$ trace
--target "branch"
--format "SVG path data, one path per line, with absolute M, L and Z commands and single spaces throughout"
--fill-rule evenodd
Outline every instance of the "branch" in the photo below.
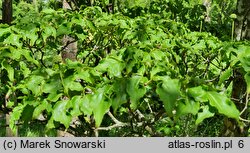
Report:
M 96 50 L 99 48 L 99 47 L 95 45 L 91 51 L 89 51 L 89 52 L 85 58 L 84 57 L 83 64 L 87 58 Z
M 75 42 L 77 42 L 77 40 L 73 40 L 71 41 L 67 41 L 65 46 L 64 46 L 59 50 L 56 51 L 59 53 L 66 49 L 68 46 L 69 45 Z
M 205 80 L 206 83 L 212 82 L 217 80 L 219 77 L 219 76 L 216 77 L 209 80 Z
M 138 115 L 140 120 L 143 118 L 145 118 L 145 116 L 137 109 L 136 111 Z
M 115 128 L 127 126 L 130 125 L 128 123 L 124 123 L 115 118 L 111 112 L 109 110 L 107 113 L 111 119 L 112 119 L 115 124 L 107 127 L 101 127 L 97 128 L 93 131 L 95 131 L 95 136 L 98 136 L 98 131 L 101 130 L 106 130 L 107 131 L 112 129 Z
M 66 0 L 66 3 L 69 5 L 69 7 L 66 7 L 71 10 L 74 10 L 74 7 L 75 7 L 77 10 L 79 10 L 79 8 L 76 1 L 75 0 Z M 71 2 L 73 2 L 71 3 Z M 72 4 L 73 3 L 73 5 Z M 73 5 L 74 5 L 74 6 Z
M 111 119 L 117 124 L 124 124 L 122 122 L 116 119 L 110 111 L 109 110 L 108 114 Z
M 113 129 L 113 128 L 117 128 L 126 126 L 130 126 L 129 125 L 128 123 L 117 123 L 119 124 L 115 124 L 107 127 L 100 127 L 95 130 L 103 130 L 107 131 Z
M 246 122 L 250 123 L 250 120 L 244 119 L 240 117 L 239 118 L 240 120 Z
M 96 137 L 100 136 L 99 135 L 98 129 L 96 129 L 94 130 L 95 136 Z
M 247 110 L 249 101 L 249 95 L 250 94 L 246 93 L 246 102 L 244 107 L 240 114 L 241 115 Z

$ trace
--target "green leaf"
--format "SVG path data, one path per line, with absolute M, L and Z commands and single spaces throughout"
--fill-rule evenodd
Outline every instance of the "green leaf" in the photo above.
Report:
M 48 75 L 51 76 L 55 75 L 56 73 L 57 72 L 52 69 L 48 68 L 45 69 L 45 70 Z
M 239 59 L 242 65 L 242 66 L 246 72 L 250 72 L 250 47 L 248 46 L 240 46 L 239 49 Z
M 86 26 L 85 19 L 81 18 L 80 19 L 76 18 L 73 18 L 71 21 L 71 23 L 82 26 L 83 27 L 85 27 Z
M 17 86 L 17 90 L 18 88 L 23 94 L 28 95 L 29 94 L 29 90 L 26 88 L 26 84 L 20 84 Z
M 54 27 L 50 26 L 46 26 L 45 28 L 44 26 L 44 30 L 42 34 L 44 42 L 45 41 L 46 43 L 46 39 L 51 36 L 55 38 L 56 38 L 56 29 Z
M 54 102 L 58 101 L 59 98 L 62 97 L 63 94 L 61 93 L 58 94 L 57 92 L 51 92 L 51 94 L 50 92 L 47 98 L 47 100 L 48 100 L 52 102 Z
M 104 95 L 105 93 L 104 92 L 108 89 L 105 87 L 98 89 L 96 93 L 92 96 L 91 101 L 91 107 L 93 108 L 93 112 L 95 121 L 95 126 L 98 127 L 100 126 L 103 118 L 105 114 L 109 109 L 111 105 L 111 103 L 105 100 L 105 96 Z
M 22 113 L 21 120 L 22 120 L 26 123 L 27 123 L 32 119 L 32 115 L 34 111 L 35 107 L 30 105 L 26 105 L 24 108 L 24 109 Z
M 245 75 L 244 77 L 247 84 L 247 92 L 249 95 L 250 91 L 250 72 L 246 74 Z
M 43 92 L 48 93 L 53 93 L 59 91 L 63 89 L 62 86 L 62 84 L 59 78 L 58 79 L 56 78 L 52 78 L 49 80 L 51 81 L 43 85 Z
M 211 113 L 209 110 L 209 106 L 207 105 L 202 108 L 203 111 L 199 113 L 198 114 L 195 124 L 197 125 L 201 123 L 204 119 L 208 118 L 213 117 L 215 113 Z
M 14 59 L 15 60 L 20 60 L 21 55 L 22 55 L 19 49 L 17 49 L 14 47 L 9 47 L 11 52 L 11 54 L 10 58 Z
M 131 107 L 134 111 L 138 106 L 138 103 L 139 99 L 143 97 L 145 95 L 146 91 L 146 89 L 144 85 L 143 84 L 148 80 L 144 77 L 140 76 L 132 76 L 128 81 L 126 90 L 127 92 L 130 97 L 129 97 L 131 101 Z
M 166 53 L 162 52 L 164 51 L 158 50 L 154 50 L 150 52 L 151 56 L 156 60 L 161 60 L 165 58 L 166 58 Z
M 126 20 L 119 20 L 120 24 L 120 28 L 125 29 L 129 29 L 130 27 L 126 22 Z
M 108 72 L 108 73 L 112 78 L 113 76 L 117 77 L 121 76 L 121 73 L 124 67 L 124 63 L 118 59 L 113 57 L 109 57 L 105 59 L 96 67 L 96 70 L 103 72 Z
M 84 41 L 87 37 L 87 35 L 83 34 L 76 34 L 78 39 L 82 41 Z
M 46 125 L 46 129 L 49 129 L 47 130 L 55 128 L 54 121 L 52 117 L 48 120 L 48 123 Z
M 90 96 L 93 96 L 89 94 L 87 95 L 86 95 L 80 99 L 80 103 L 79 106 L 81 111 L 86 115 L 90 116 L 92 114 L 93 110 L 90 103 L 91 103 L 91 99 L 92 97 Z
M 36 96 L 40 95 L 42 92 L 41 84 L 44 80 L 44 77 L 37 75 L 33 75 L 27 80 L 26 84 L 27 88 L 32 91 L 32 93 Z
M 205 42 L 206 41 L 202 40 L 198 43 L 196 43 L 191 47 L 193 47 L 193 51 L 196 53 L 198 53 L 200 51 L 205 50 L 206 46 Z
M 20 68 L 22 71 L 25 79 L 26 78 L 31 74 L 31 72 L 26 63 L 22 61 L 19 62 Z
M 64 80 L 64 87 L 73 91 L 83 91 L 83 89 L 82 85 L 78 82 L 76 82 L 76 79 L 75 81 L 74 76 L 70 76 L 65 79 Z
M 17 46 L 19 48 L 21 48 L 23 44 L 19 41 L 21 37 L 21 36 L 11 33 L 11 35 L 7 37 L 4 41 L 5 44 L 11 44 Z
M 224 94 L 221 94 L 213 91 L 211 92 L 207 92 L 207 96 L 209 100 L 210 105 L 214 107 L 218 110 L 219 113 L 223 114 L 228 117 L 231 118 L 233 118 L 237 120 L 239 119 L 240 112 L 239 111 L 236 107 L 234 103 Z
M 200 102 L 204 102 L 208 101 L 206 93 L 201 86 L 197 86 L 199 87 L 188 88 L 187 91 L 188 95 L 193 98 L 196 99 L 194 100 Z
M 79 69 L 75 75 L 75 78 L 84 80 L 85 81 L 89 83 L 94 83 L 95 82 L 93 78 L 92 78 L 88 69 L 87 70 L 85 69 L 80 69 L 80 71 Z
M 177 109 L 176 115 L 179 116 L 187 114 L 190 114 L 188 113 L 195 115 L 197 114 L 200 108 L 200 106 L 199 102 L 196 102 L 192 100 L 187 99 L 186 98 L 185 103 L 179 103 Z
M 146 71 L 146 66 L 145 65 L 141 65 L 141 67 L 139 69 L 138 67 L 137 74 L 143 76 Z
M 150 73 L 150 78 L 155 80 L 154 77 L 157 73 L 164 71 L 164 70 L 160 65 L 156 65 L 158 66 L 153 67 Z
M 82 64 L 78 61 L 66 60 L 67 67 L 70 69 L 76 69 L 82 67 Z
M 37 119 L 43 111 L 47 109 L 49 105 L 50 107 L 51 105 L 46 101 L 48 100 L 44 100 L 36 107 L 35 108 L 33 112 L 32 118 Z
M 2 28 L 2 26 L 0 32 L 0 37 L 1 37 L 6 34 L 10 32 L 10 27 L 6 28 Z
M 12 68 L 10 64 L 9 64 L 4 60 L 2 63 L 2 68 L 3 66 L 6 70 L 7 71 L 9 80 L 12 82 L 14 81 L 14 68 Z
M 232 70 L 230 68 L 228 69 L 222 73 L 219 80 L 219 84 L 223 84 L 222 83 L 230 78 L 231 75 L 232 77 Z
M 71 23 L 64 23 L 60 25 L 59 26 L 56 32 L 57 37 L 58 36 L 62 35 L 66 35 L 70 34 L 71 30 Z
M 34 28 L 29 31 L 25 32 L 25 36 L 29 39 L 30 39 L 30 45 L 33 46 L 38 38 L 38 33 L 36 33 L 40 30 L 38 28 Z
M 89 20 L 85 20 L 86 22 L 86 27 L 90 28 L 91 30 L 96 31 L 96 27 L 94 26 L 93 22 Z
M 70 112 L 70 113 L 73 117 L 81 115 L 80 107 L 79 107 L 81 103 L 82 99 L 82 97 L 80 96 L 74 96 L 70 101 L 72 109 Z
M 111 100 L 112 100 L 112 107 L 115 113 L 119 107 L 123 104 L 127 102 L 127 97 L 126 90 L 127 80 L 123 78 L 124 79 L 118 79 L 113 85 L 114 96 L 113 96 Z
M 68 101 L 69 102 L 68 100 L 65 100 L 57 102 L 53 108 L 52 117 L 53 120 L 61 123 L 67 128 L 69 127 L 72 119 L 72 116 L 71 115 L 67 113 L 69 108 L 68 105 L 69 105 Z
M 172 111 L 175 109 L 176 105 L 177 99 L 180 95 L 180 88 L 179 81 L 176 79 L 172 79 L 168 77 L 164 77 L 166 78 L 161 82 L 157 84 L 157 87 L 156 92 L 159 96 L 161 101 L 163 101 L 164 106 L 165 110 L 166 111 L 168 115 L 172 116 L 173 115 Z
M 50 8 L 46 8 L 42 10 L 41 13 L 47 14 L 51 14 L 55 12 L 55 10 Z
M 26 105 L 24 104 L 25 105 L 21 104 L 18 104 L 18 106 L 16 106 L 13 110 L 10 115 L 10 125 L 9 125 L 12 131 L 16 131 L 17 129 L 16 123 L 21 117 L 23 110 L 24 109 Z
M 123 40 L 131 40 L 135 38 L 136 34 L 134 31 L 129 30 L 127 31 L 126 31 L 122 39 Z
M 20 51 L 23 56 L 24 56 L 26 60 L 34 64 L 39 67 L 40 65 L 39 61 L 35 60 L 31 55 L 31 52 L 30 51 L 25 49 L 21 49 Z

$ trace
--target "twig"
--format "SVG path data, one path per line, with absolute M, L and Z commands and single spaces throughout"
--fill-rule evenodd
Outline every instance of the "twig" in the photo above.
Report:
M 241 100 L 242 99 L 233 98 L 233 97 L 230 99 L 236 102 L 240 102 Z
M 129 123 L 124 123 L 116 119 L 110 111 L 108 112 L 107 113 L 113 121 L 115 124 L 107 127 L 101 127 L 94 129 L 95 133 L 95 135 L 99 133 L 96 132 L 100 130 L 104 130 L 106 131 L 110 130 L 114 128 L 118 128 L 132 125 Z M 134 125 L 134 126 L 138 127 L 144 125 L 142 124 L 144 123 L 140 122 Z
M 83 63 L 85 62 L 85 59 L 87 59 L 93 52 L 99 48 L 99 47 L 95 45 L 91 51 L 89 51 L 89 52 L 85 58 L 84 58 Z
M 206 83 L 212 82 L 218 79 L 220 77 L 218 76 L 209 80 L 205 80 Z
M 145 99 L 145 103 L 146 102 L 149 109 L 150 113 L 153 113 L 153 111 L 149 103 L 148 99 Z
M 97 128 L 93 131 L 95 131 L 95 136 L 97 136 L 98 132 L 98 130 L 107 130 L 105 131 L 110 130 L 114 128 L 127 126 L 130 124 L 124 123 L 115 118 L 111 112 L 109 110 L 107 113 L 111 119 L 112 119 L 115 124 L 107 127 L 101 127 Z
M 113 120 L 115 124 L 123 124 L 123 123 L 116 119 L 110 111 L 108 113 L 109 117 Z
M 115 128 L 123 127 L 127 126 L 131 126 L 131 124 L 129 123 L 121 123 L 123 122 L 116 124 L 106 127 L 101 127 L 94 129 L 97 130 L 103 130 L 107 131 L 112 129 Z M 140 127 L 144 125 L 144 122 L 138 122 L 140 123 L 133 124 L 133 126 Z
M 246 122 L 250 123 L 250 120 L 244 119 L 240 117 L 239 118 L 240 120 Z
M 247 92 L 246 97 L 246 101 L 245 106 L 241 112 L 240 115 L 241 115 L 245 112 L 248 107 L 249 99 L 249 94 Z
M 68 46 L 69 45 L 75 42 L 77 42 L 77 40 L 73 40 L 71 41 L 67 41 L 65 45 L 59 50 L 57 50 L 57 53 L 59 53 L 66 49 Z
M 145 118 L 145 116 L 137 109 L 136 111 L 139 117 L 139 119 Z
M 99 133 L 98 128 L 94 130 L 95 136 L 96 137 L 100 136 L 99 135 Z
M 100 127 L 95 130 L 103 130 L 107 131 L 113 129 L 113 128 L 117 128 L 127 126 L 129 126 L 129 124 L 123 123 L 118 123 L 120 124 L 116 124 L 106 127 Z

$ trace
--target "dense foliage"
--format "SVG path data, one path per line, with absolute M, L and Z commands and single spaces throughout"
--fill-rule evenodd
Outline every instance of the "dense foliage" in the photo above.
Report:
M 12 111 L 10 125 L 14 131 L 17 127 L 16 123 L 32 125 L 36 122 L 41 122 L 46 126 L 46 130 L 65 128 L 76 136 L 91 136 L 99 134 L 99 136 L 219 136 L 223 127 L 222 118 L 227 117 L 236 120 L 240 126 L 248 126 L 241 119 L 241 112 L 246 104 L 244 102 L 238 109 L 231 98 L 233 73 L 236 69 L 244 73 L 247 84 L 247 96 L 250 91 L 250 49 L 248 41 L 238 42 L 231 41 L 232 20 L 229 16 L 234 12 L 235 1 L 214 1 L 210 12 L 211 22 L 204 22 L 204 14 L 207 10 L 200 1 L 150 0 L 145 1 L 137 0 L 131 1 L 126 0 L 115 3 L 113 10 L 108 10 L 109 1 L 95 1 L 90 7 L 88 2 L 73 10 L 60 10 L 61 4 L 55 1 L 48 3 L 40 4 L 38 10 L 31 4 L 22 1 L 16 3 L 14 20 L 12 26 L 0 24 L 0 103 L 2 111 Z M 61 57 L 62 50 L 68 46 L 63 46 L 62 39 L 66 34 L 77 40 L 78 48 L 77 61 L 68 60 L 64 63 Z M 42 113 L 43 120 L 39 121 Z

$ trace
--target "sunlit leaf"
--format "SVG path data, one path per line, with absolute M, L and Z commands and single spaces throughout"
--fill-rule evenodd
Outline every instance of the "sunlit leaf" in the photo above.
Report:
M 5 61 L 4 61 L 0 64 L 2 64 L 2 67 L 4 67 L 8 73 L 8 77 L 10 81 L 14 81 L 14 74 L 15 72 L 13 67 L 10 66 L 12 65 L 10 65 Z
M 91 97 L 91 106 L 93 109 L 93 111 L 95 122 L 96 127 L 99 127 L 101 124 L 103 118 L 105 114 L 109 109 L 111 105 L 111 103 L 110 102 L 105 100 L 105 91 L 107 88 L 103 87 L 105 88 L 101 88 L 97 90 L 95 94 Z
M 53 108 L 52 117 L 51 117 L 53 120 L 61 123 L 67 128 L 69 127 L 72 119 L 72 116 L 71 115 L 67 113 L 69 108 L 68 108 L 67 104 L 68 106 L 68 100 L 65 100 L 57 102 Z
M 231 75 L 232 77 L 232 70 L 230 69 L 228 69 L 222 73 L 220 77 L 219 84 L 221 84 L 225 81 L 230 78 Z
M 89 94 L 87 95 L 86 95 L 80 99 L 80 103 L 79 106 L 81 111 L 86 115 L 90 116 L 92 114 L 93 110 L 92 106 L 91 105 L 91 96 L 93 96 Z
M 65 79 L 64 80 L 64 87 L 73 91 L 83 91 L 83 88 L 81 84 L 75 80 L 73 76 L 71 76 Z
M 197 87 L 189 88 L 187 91 L 188 95 L 193 98 L 197 101 L 199 102 L 203 102 L 208 101 L 206 93 L 202 88 L 203 87 L 199 86 Z
M 45 109 L 46 111 L 47 109 L 50 105 L 46 100 L 44 100 L 36 107 L 34 108 L 36 109 L 34 109 L 32 117 L 35 119 L 37 119 Z
M 77 116 L 81 115 L 80 107 L 79 107 L 81 103 L 82 99 L 82 97 L 80 96 L 74 96 L 70 101 L 72 109 L 70 112 L 71 115 L 73 116 Z
M 119 59 L 113 58 L 107 58 L 101 62 L 96 68 L 98 71 L 105 72 L 106 70 L 111 77 L 115 76 L 118 77 L 121 75 L 122 70 L 124 67 L 124 63 L 122 63 Z
M 200 112 L 199 111 L 198 116 L 195 123 L 197 125 L 201 123 L 204 119 L 208 118 L 213 117 L 215 113 L 211 113 L 209 110 L 209 106 L 205 106 L 202 108 L 202 112 Z
M 143 84 L 144 83 L 146 82 L 146 78 L 145 78 L 141 76 L 133 76 L 128 80 L 127 85 L 127 86 L 126 90 L 130 97 L 129 97 L 131 101 L 131 107 L 132 109 L 136 109 L 138 106 L 139 99 L 143 97 L 146 92 L 146 89 Z
M 236 107 L 235 105 L 226 95 L 215 92 L 207 92 L 207 96 L 209 100 L 210 105 L 214 107 L 218 110 L 218 112 L 227 116 L 231 118 L 233 118 L 237 120 L 239 119 L 240 112 L 239 111 Z
M 200 108 L 200 103 L 198 102 L 192 101 L 194 100 L 187 100 L 189 99 L 185 100 L 185 103 L 182 103 L 182 102 L 178 104 L 176 115 L 178 116 L 182 115 L 189 114 L 189 113 L 195 115 L 197 114 Z
M 247 92 L 249 95 L 250 91 L 250 73 L 246 73 L 248 74 L 245 74 L 244 78 L 245 78 L 247 85 Z
M 175 109 L 176 105 L 177 99 L 180 95 L 180 88 L 179 81 L 176 79 L 172 79 L 168 77 L 165 77 L 165 79 L 161 81 L 163 82 L 158 83 L 157 87 L 156 92 L 159 96 L 164 105 L 165 110 L 168 114 L 168 115 L 172 116 L 173 114 L 172 110 L 173 111 Z
M 17 46 L 19 48 L 23 47 L 22 46 L 22 42 L 20 40 L 21 36 L 19 35 L 14 34 L 12 33 L 11 35 L 7 37 L 4 41 L 4 43 L 9 44 L 11 44 Z
M 115 113 L 119 107 L 123 104 L 127 102 L 127 97 L 126 90 L 127 80 L 125 79 L 120 79 L 122 80 L 118 80 L 114 83 L 113 87 L 114 93 L 114 97 L 112 97 L 112 106 L 114 110 Z
M 32 91 L 33 94 L 37 96 L 37 95 L 41 94 L 42 90 L 41 92 L 41 83 L 44 81 L 44 77 L 37 75 L 32 75 L 29 79 L 26 84 L 27 88 Z
M 9 122 L 10 125 L 9 125 L 12 131 L 16 131 L 17 130 L 17 126 L 16 123 L 21 117 L 23 110 L 24 109 L 26 105 L 20 104 L 14 108 L 10 115 L 10 122 L 9 120 L 10 124 Z

